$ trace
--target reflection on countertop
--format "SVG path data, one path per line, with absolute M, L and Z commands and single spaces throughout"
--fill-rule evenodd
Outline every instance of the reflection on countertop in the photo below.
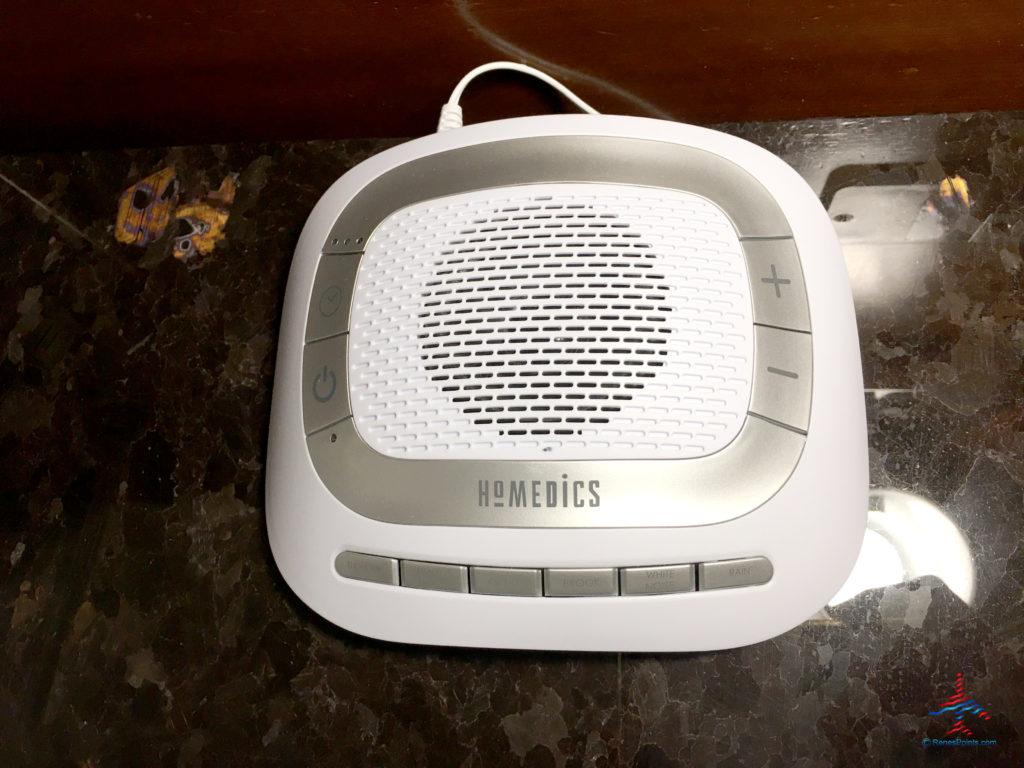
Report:
M 852 599 L 866 590 L 907 583 L 925 576 L 935 576 L 967 605 L 972 605 L 975 589 L 974 567 L 969 545 L 962 532 L 941 510 L 928 500 L 910 493 L 893 489 L 873 489 L 870 495 L 867 528 L 860 556 L 847 582 L 830 602 L 831 607 Z M 920 629 L 921 620 L 915 624 Z
M 811 621 L 774 640 L 726 652 L 682 655 L 581 655 L 428 648 L 385 644 L 349 634 L 318 619 L 298 602 L 273 568 L 264 533 L 262 484 L 273 359 L 287 268 L 301 227 L 318 197 L 344 170 L 395 142 L 377 141 L 172 148 L 0 158 L 0 319 L 5 346 L 0 367 L 0 582 L 4 612 L 0 619 L 0 763 L 7 765 L 387 765 L 472 766 L 1019 765 L 1024 763 L 1024 382 L 1024 115 L 979 114 L 722 126 L 783 156 L 819 191 L 839 231 L 854 283 L 867 393 L 873 499 L 863 559 L 843 593 Z M 931 745 L 954 729 L 955 716 L 939 711 L 960 681 L 990 717 L 960 717 L 982 746 Z

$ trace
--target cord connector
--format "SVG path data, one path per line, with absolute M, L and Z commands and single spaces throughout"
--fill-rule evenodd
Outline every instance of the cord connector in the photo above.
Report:
M 463 123 L 463 112 L 460 104 L 448 102 L 442 106 L 437 131 L 439 132 L 462 127 Z
M 457 85 L 447 103 L 442 106 L 437 132 L 463 127 L 462 107 L 458 103 L 465 89 L 472 80 L 479 75 L 493 70 L 509 70 L 531 75 L 554 88 L 584 112 L 591 114 L 601 114 L 580 98 L 563 84 L 541 71 L 529 66 L 512 62 L 499 61 L 482 65 L 468 72 Z

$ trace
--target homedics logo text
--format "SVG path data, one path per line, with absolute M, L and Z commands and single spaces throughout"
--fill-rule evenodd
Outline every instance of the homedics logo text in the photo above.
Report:
M 517 508 L 547 508 L 596 507 L 600 506 L 600 481 L 569 480 L 567 475 L 563 474 L 560 480 L 478 480 L 478 506 L 484 508 L 488 507 L 499 508 L 508 507 Z

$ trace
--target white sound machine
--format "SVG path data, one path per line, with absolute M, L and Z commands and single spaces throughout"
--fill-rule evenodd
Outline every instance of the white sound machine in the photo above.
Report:
M 745 141 L 711 130 L 650 119 L 617 116 L 563 115 L 502 120 L 437 133 L 388 150 L 349 170 L 319 201 L 301 234 L 288 281 L 274 384 L 267 476 L 267 516 L 271 549 L 285 580 L 310 608 L 343 628 L 375 638 L 423 644 L 601 651 L 695 651 L 745 645 L 783 633 L 822 608 L 850 574 L 864 535 L 868 493 L 866 432 L 858 340 L 848 279 L 831 221 L 806 183 L 779 158 Z

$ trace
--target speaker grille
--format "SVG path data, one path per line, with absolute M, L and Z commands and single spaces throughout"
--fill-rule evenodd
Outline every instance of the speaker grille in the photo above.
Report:
M 709 201 L 692 194 L 652 188 L 599 184 L 535 184 L 486 190 L 418 203 L 389 215 L 368 239 L 355 282 L 349 349 L 349 383 L 356 428 L 371 448 L 391 456 L 440 459 L 507 459 L 689 458 L 715 453 L 734 438 L 746 417 L 752 371 L 752 319 L 746 268 L 737 234 L 725 214 Z

